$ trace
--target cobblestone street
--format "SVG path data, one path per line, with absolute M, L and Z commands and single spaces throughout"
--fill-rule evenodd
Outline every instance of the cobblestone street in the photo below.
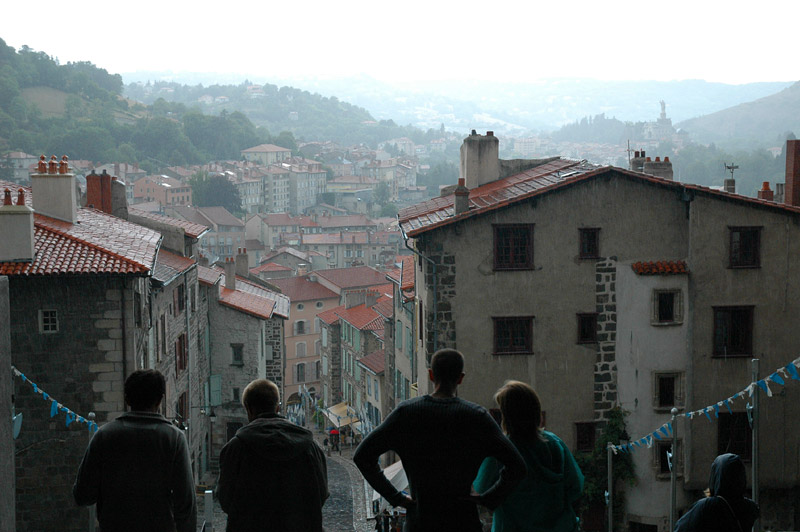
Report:
M 352 461 L 353 449 L 344 448 L 341 455 L 335 453 L 327 457 L 328 477 L 330 496 L 323 508 L 323 524 L 325 532 L 367 532 L 374 529 L 374 522 L 367 522 L 367 501 L 365 491 L 365 482 Z M 213 522 L 215 532 L 224 532 L 226 528 L 227 517 L 221 509 L 219 503 L 215 501 L 214 505 Z M 198 532 L 201 528 L 204 518 L 204 502 L 202 496 L 198 496 Z

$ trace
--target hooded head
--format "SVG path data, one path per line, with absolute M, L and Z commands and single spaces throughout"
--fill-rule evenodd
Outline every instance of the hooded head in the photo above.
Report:
M 729 453 L 718 456 L 712 464 L 709 482 L 710 496 L 721 496 L 728 499 L 740 498 L 744 496 L 746 489 L 746 472 L 744 464 L 738 455 Z

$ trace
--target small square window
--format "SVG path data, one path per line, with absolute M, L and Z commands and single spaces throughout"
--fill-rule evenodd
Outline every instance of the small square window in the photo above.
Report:
M 729 264 L 731 268 L 756 268 L 760 267 L 760 237 L 761 227 L 730 227 L 730 257 Z
M 578 322 L 578 338 L 577 342 L 580 344 L 593 343 L 597 343 L 597 333 L 598 325 L 596 313 L 583 313 L 581 314 L 577 314 Z
M 494 270 L 525 270 L 533 268 L 533 224 L 510 224 L 508 225 L 494 225 Z
M 494 330 L 494 355 L 517 354 L 532 354 L 533 317 L 505 317 L 501 318 L 493 318 Z
M 653 406 L 657 409 L 670 409 L 674 407 L 680 408 L 684 406 L 683 378 L 682 373 L 655 373 L 653 376 Z
M 49 310 L 39 310 L 39 329 L 41 333 L 57 333 L 59 329 L 58 315 L 57 310 Z
M 714 340 L 713 355 L 717 357 L 740 356 L 751 356 L 753 349 L 753 324 L 754 306 L 737 306 L 735 307 L 714 307 Z
M 579 254 L 580 258 L 599 258 L 599 236 L 600 228 L 584 228 L 579 229 L 580 237 L 580 245 Z
M 576 432 L 576 451 L 581 452 L 592 452 L 595 446 L 596 437 L 595 422 L 575 422 Z
M 672 448 L 672 441 L 657 441 L 653 447 L 653 466 L 655 470 L 657 479 L 662 480 L 666 480 L 670 478 L 671 474 L 670 465 L 676 469 L 677 476 L 681 476 L 682 464 L 682 441 L 678 440 L 675 452 Z
M 652 307 L 651 324 L 656 325 L 670 325 L 679 324 L 683 322 L 682 293 L 680 289 L 670 289 L 668 290 L 653 290 L 652 297 Z

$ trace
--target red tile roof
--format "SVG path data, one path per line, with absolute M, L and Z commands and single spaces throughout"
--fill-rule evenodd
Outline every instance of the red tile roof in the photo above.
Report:
M 317 282 L 313 282 L 309 280 L 308 276 L 301 277 L 294 277 L 270 280 L 270 283 L 280 288 L 283 294 L 287 296 L 293 301 L 305 301 L 327 299 L 338 299 L 339 295 Z
M 392 318 L 394 305 L 393 304 L 393 298 L 383 297 L 375 304 L 372 308 L 382 316 L 387 319 Z
M 82 208 L 77 211 L 77 223 L 73 224 L 34 213 L 34 241 L 35 259 L 31 262 L 10 262 L 0 263 L 0 275 L 49 275 L 72 274 L 120 274 L 147 275 L 154 269 L 161 238 L 160 234 L 149 229 L 93 209 Z M 25 191 L 26 204 L 31 205 L 31 189 L 8 182 L 0 182 L 0 188 L 12 190 L 12 197 L 16 197 L 20 187 Z
M 184 229 L 185 234 L 191 238 L 199 238 L 211 229 L 208 226 L 194 223 L 188 221 L 170 217 L 138 209 L 134 207 L 129 207 L 129 214 L 137 216 Z
M 285 266 L 272 262 L 267 262 L 260 265 L 249 270 L 251 273 L 256 275 L 262 272 L 289 271 L 292 271 L 292 268 Z
M 680 260 L 678 261 L 660 261 L 638 262 L 633 263 L 632 266 L 633 271 L 641 275 L 660 275 L 683 274 L 689 273 L 687 265 L 685 261 Z
M 307 234 L 301 234 L 303 245 L 326 245 L 349 244 L 369 244 L 369 234 L 365 231 L 358 232 L 345 232 L 329 233 Z
M 368 266 L 358 266 L 358 267 L 318 270 L 314 272 L 314 274 L 327 280 L 334 285 L 343 289 L 348 289 L 370 287 L 385 284 L 386 280 L 384 274 Z
M 242 153 L 247 153 L 270 152 L 291 152 L 291 150 L 278 146 L 271 144 L 262 144 L 257 146 L 242 150 Z
M 290 308 L 290 299 L 284 295 L 270 290 L 258 284 L 249 281 L 237 275 L 236 280 L 236 290 L 254 295 L 275 302 L 275 313 L 284 318 L 288 319 Z M 225 282 L 223 273 L 222 286 Z
M 358 359 L 357 362 L 370 371 L 378 375 L 384 372 L 385 368 L 385 361 L 384 350 L 382 349 L 373 352 L 365 356 Z
M 457 221 L 511 205 L 537 195 L 545 193 L 611 173 L 625 178 L 669 188 L 689 194 L 697 193 L 726 200 L 739 202 L 796 214 L 800 214 L 800 207 L 772 202 L 717 190 L 702 186 L 677 182 L 616 167 L 600 167 L 581 162 L 564 159 L 557 159 L 542 164 L 524 172 L 492 182 L 470 190 L 469 196 L 470 210 L 456 217 L 454 213 L 454 194 L 438 197 L 401 210 L 398 216 L 400 227 L 410 237 L 416 237 L 429 230 L 441 227 Z
M 340 307 L 335 314 L 357 329 L 374 330 L 373 322 L 379 322 L 380 326 L 379 328 L 383 328 L 383 317 L 378 314 L 375 310 L 362 304 L 348 309 Z
M 203 266 L 198 265 L 198 279 L 200 283 L 210 286 L 212 286 L 218 282 L 221 279 L 222 275 L 220 272 L 214 269 Z
M 245 292 L 238 290 L 238 278 L 237 280 L 237 290 L 230 290 L 224 287 L 224 284 L 220 286 L 220 303 L 263 319 L 270 319 L 275 309 L 275 302 L 259 296 L 255 294 Z
M 374 226 L 378 225 L 365 215 L 361 214 L 356 215 L 330 216 L 319 216 L 317 219 L 317 224 L 323 228 L 342 227 L 351 227 Z
M 395 284 L 399 284 L 400 288 L 403 293 L 404 299 L 408 300 L 414 297 L 415 279 L 415 257 L 412 255 L 406 255 L 404 256 L 399 256 L 400 268 L 395 268 L 387 274 L 387 278 L 391 279 Z
M 169 283 L 172 279 L 194 267 L 196 263 L 193 259 L 183 257 L 161 248 L 158 254 L 155 268 L 153 272 L 153 278 L 165 284 Z
M 331 325 L 339 321 L 339 318 L 337 314 L 338 311 L 344 308 L 344 306 L 340 306 L 317 314 L 317 318 L 318 318 L 326 324 Z

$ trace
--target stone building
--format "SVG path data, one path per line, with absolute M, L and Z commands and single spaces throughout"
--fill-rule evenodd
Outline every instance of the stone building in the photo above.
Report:
M 10 183 L 0 183 L 0 190 L 8 190 L 8 200 L 0 209 L 0 228 L 5 242 L 0 248 L 0 275 L 8 275 L 11 312 L 11 362 L 44 392 L 84 418 L 94 411 L 98 425 L 113 419 L 125 410 L 123 394 L 124 378 L 146 360 L 150 312 L 150 281 L 162 237 L 156 232 L 97 210 L 77 207 L 74 177 L 66 161 L 51 162 L 31 176 L 32 188 L 23 188 Z M 24 413 L 24 426 L 16 443 L 16 530 L 21 532 L 39 530 L 84 530 L 88 521 L 88 509 L 75 507 L 71 491 L 78 465 L 91 435 L 85 423 L 66 423 L 63 413 L 51 417 L 51 403 L 20 380 L 14 379 L 15 409 Z
M 670 402 L 682 412 L 704 408 L 735 394 L 751 382 L 750 358 L 758 356 L 765 371 L 773 371 L 795 358 L 794 335 L 800 310 L 800 285 L 792 281 L 800 274 L 800 192 L 795 200 L 788 190 L 800 190 L 800 149 L 788 155 L 785 205 L 613 168 L 556 158 L 539 161 L 500 161 L 495 136 L 473 134 L 462 145 L 460 183 L 437 198 L 399 212 L 400 227 L 419 253 L 416 262 L 416 289 L 420 304 L 422 344 L 418 357 L 420 393 L 424 393 L 422 373 L 436 348 L 455 347 L 466 353 L 466 377 L 459 391 L 462 397 L 492 407 L 492 393 L 509 377 L 534 385 L 542 400 L 548 426 L 574 450 L 590 445 L 611 408 L 618 406 L 629 412 L 629 431 L 669 421 Z M 770 529 L 796 529 L 800 457 L 784 451 L 800 447 L 800 433 L 784 422 L 800 415 L 800 390 L 789 386 L 762 403 L 760 446 L 763 520 L 761 525 Z M 680 418 L 678 457 L 682 510 L 706 487 L 710 463 L 719 452 L 750 453 L 744 400 L 711 423 Z M 629 489 L 628 523 L 664 530 L 669 498 L 665 497 L 661 445 L 634 453 L 638 486 Z M 651 268 L 667 276 L 647 276 Z
M 386 376 L 391 382 L 387 388 L 393 392 L 393 396 L 389 399 L 389 404 L 396 404 L 417 395 L 417 383 L 418 375 L 416 355 L 417 321 L 415 317 L 416 309 L 414 287 L 415 256 L 404 256 L 400 258 L 400 267 L 388 272 L 387 279 L 393 283 L 391 340 L 393 346 L 385 351 L 393 359 L 387 361 L 386 367 L 391 368 L 392 374 Z

